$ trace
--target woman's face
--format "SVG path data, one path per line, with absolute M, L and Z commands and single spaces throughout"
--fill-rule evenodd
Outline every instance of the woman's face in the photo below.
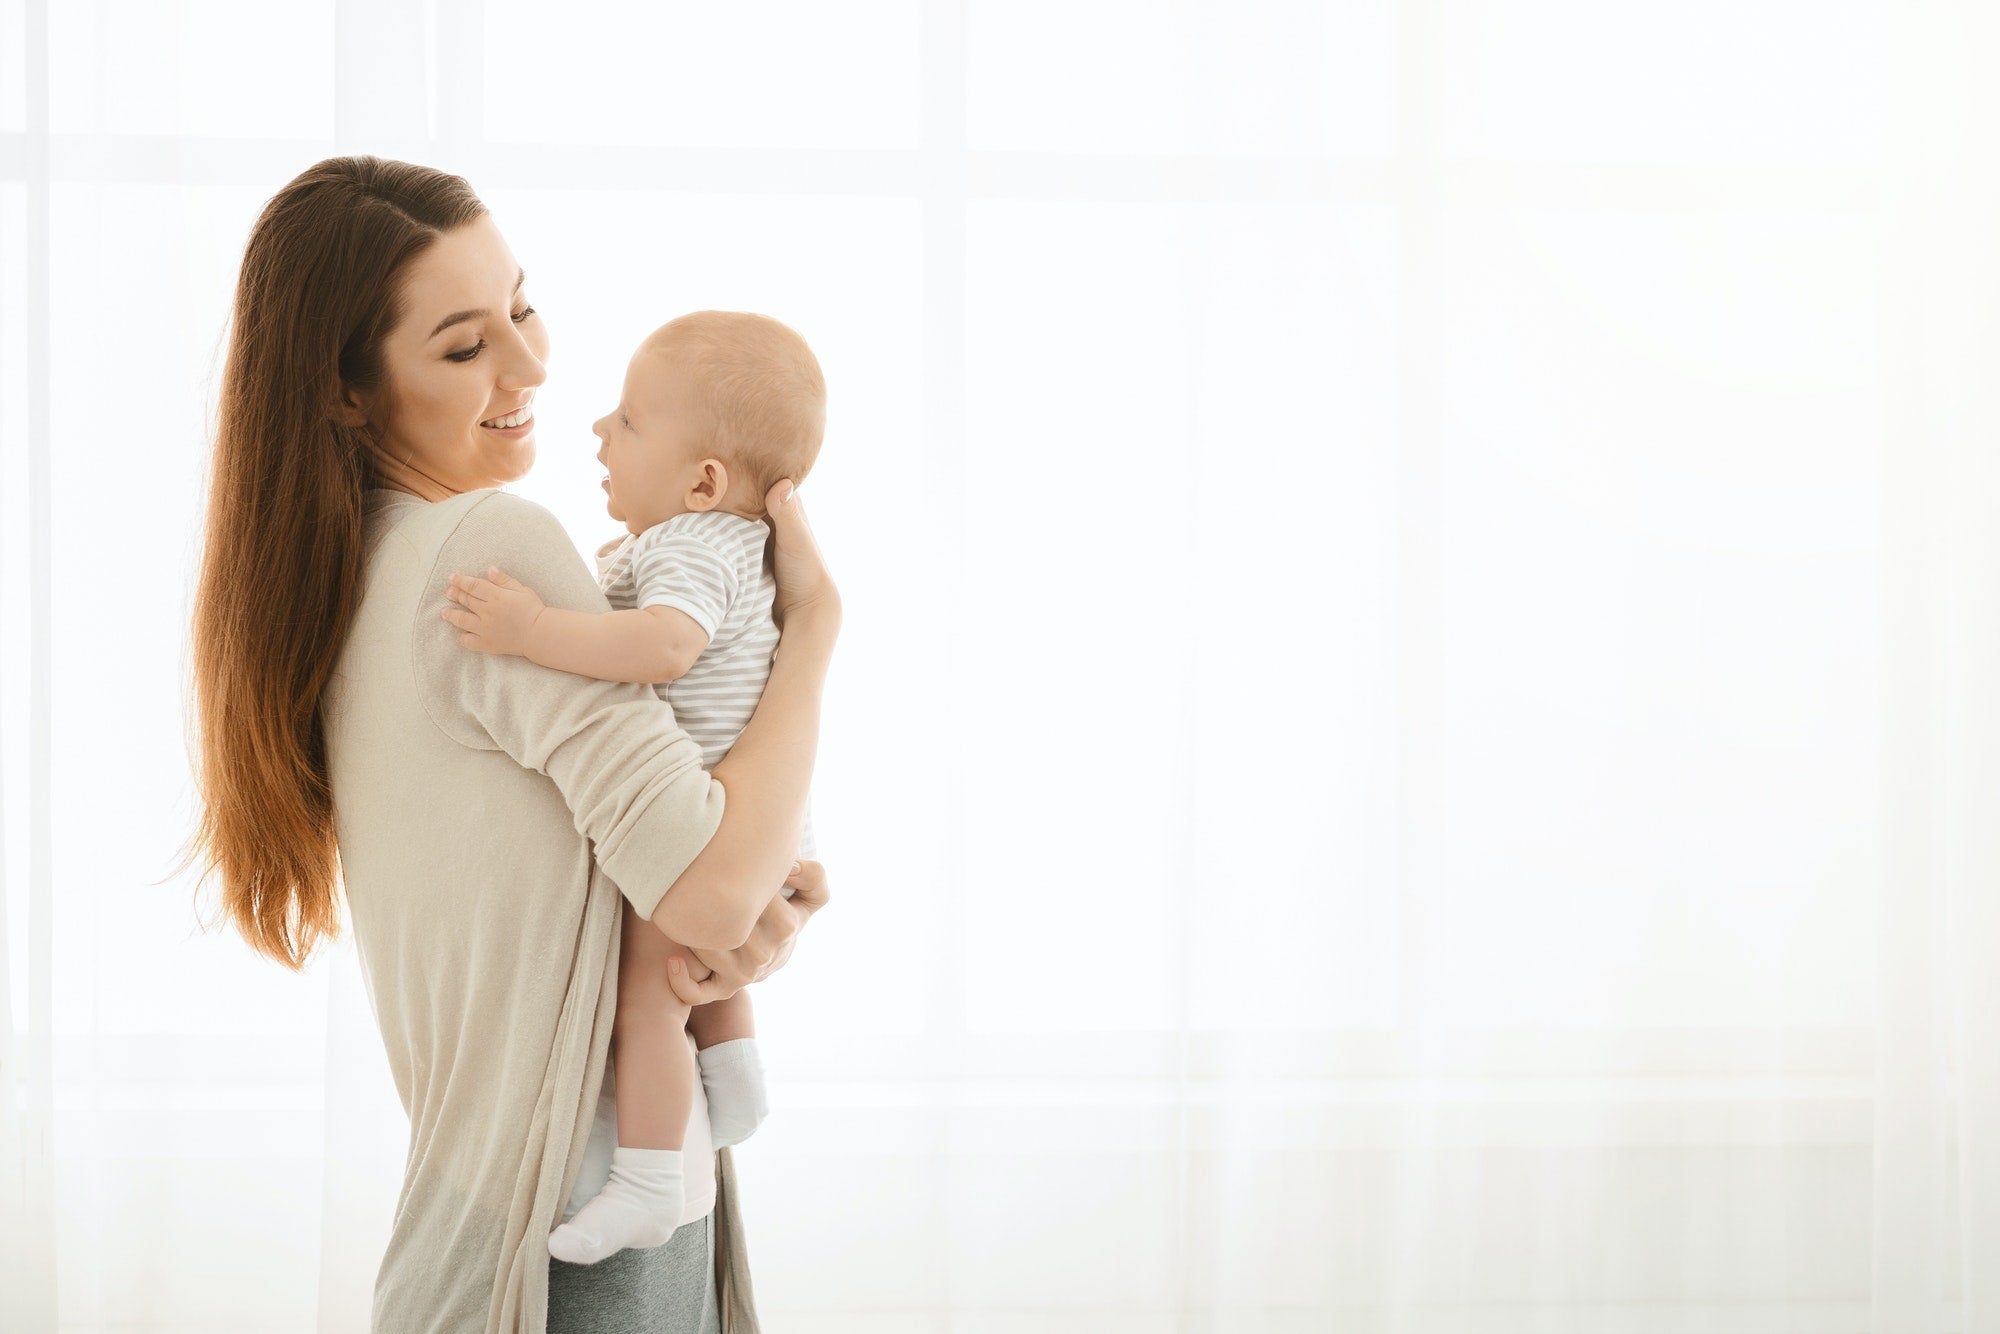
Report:
M 503 484 L 525 475 L 534 460 L 533 392 L 544 380 L 549 338 L 541 320 L 524 298 L 524 274 L 489 215 L 444 233 L 407 265 L 401 287 L 402 316 L 383 343 L 386 384 L 357 407 L 377 437 L 374 462 L 384 481 L 430 500 Z

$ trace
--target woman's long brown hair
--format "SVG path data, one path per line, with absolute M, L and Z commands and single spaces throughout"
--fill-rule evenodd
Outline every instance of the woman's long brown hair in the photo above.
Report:
M 201 819 L 179 865 L 205 862 L 196 889 L 219 877 L 222 913 L 252 947 L 291 968 L 302 970 L 320 943 L 339 936 L 339 863 L 320 702 L 360 594 L 363 494 L 371 479 L 368 434 L 335 421 L 344 389 L 370 395 L 385 384 L 381 345 L 400 315 L 399 274 L 440 234 L 487 212 L 463 178 L 426 167 L 363 156 L 330 158 L 306 170 L 269 201 L 249 236 L 236 289 L 209 482 L 204 544 L 192 621 L 193 749 Z

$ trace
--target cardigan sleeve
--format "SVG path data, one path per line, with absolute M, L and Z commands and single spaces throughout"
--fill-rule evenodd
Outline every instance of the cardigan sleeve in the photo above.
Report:
M 527 584 L 550 606 L 602 614 L 610 609 L 564 529 L 548 509 L 497 489 L 469 505 L 439 550 L 415 612 L 411 638 L 412 664 L 425 710 L 440 729 L 466 747 L 503 751 L 517 763 L 554 781 L 570 810 L 577 830 L 592 842 L 598 863 L 640 915 L 650 919 L 667 890 L 699 853 L 721 823 L 725 790 L 703 769 L 701 748 L 680 728 L 670 705 L 648 686 L 599 680 L 539 666 L 521 657 L 492 655 L 461 646 L 458 629 L 442 617 L 452 573 L 484 576 L 491 565 Z

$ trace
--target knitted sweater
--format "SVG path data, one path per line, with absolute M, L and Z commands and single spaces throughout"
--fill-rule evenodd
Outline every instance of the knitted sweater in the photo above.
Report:
M 367 492 L 361 598 L 322 705 L 345 895 L 369 995 L 411 1130 L 403 1187 L 374 1292 L 373 1328 L 385 1334 L 541 1334 L 546 1325 L 548 1237 L 574 1184 L 602 1089 L 615 1009 L 621 896 L 646 918 L 720 825 L 725 798 L 667 704 L 645 685 L 603 682 L 461 647 L 456 629 L 442 618 L 448 575 L 500 566 L 555 606 L 603 612 L 607 604 L 567 533 L 545 508 L 490 488 L 434 503 L 391 489 Z M 690 1221 L 713 1207 L 715 1164 L 700 1090 L 685 1144 Z

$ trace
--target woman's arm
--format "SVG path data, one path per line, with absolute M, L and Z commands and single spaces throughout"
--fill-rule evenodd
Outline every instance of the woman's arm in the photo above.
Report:
M 733 995 L 743 987 L 763 979 L 787 963 L 799 934 L 808 920 L 831 899 L 824 868 L 817 860 L 802 860 L 784 884 L 794 890 L 793 897 L 774 896 L 765 907 L 746 942 L 732 951 L 676 948 L 670 955 L 669 983 L 684 1004 L 698 1006 Z
M 799 504 L 777 505 L 778 484 L 771 499 L 780 642 L 761 704 L 715 775 L 702 771 L 700 748 L 679 728 L 670 706 L 649 688 L 540 669 L 522 658 L 466 651 L 448 620 L 450 575 L 501 565 L 540 591 L 550 606 L 603 613 L 608 607 L 560 525 L 545 508 L 501 491 L 470 499 L 436 557 L 413 626 L 413 664 L 431 720 L 467 747 L 505 751 L 517 764 L 552 779 L 600 864 L 636 910 L 682 945 L 741 956 L 726 966 L 740 973 L 764 952 L 764 972 L 779 965 L 811 909 L 796 910 L 779 897 L 800 832 L 816 752 L 820 693 L 842 611 Z
M 470 749 L 504 752 L 515 765 L 553 782 L 554 791 L 527 780 L 491 812 L 495 837 L 520 837 L 543 824 L 546 802 L 557 796 L 597 863 L 640 915 L 651 919 L 667 889 L 695 859 L 725 817 L 725 790 L 703 769 L 701 748 L 679 727 L 671 707 L 649 687 L 547 670 L 518 657 L 468 651 L 445 614 L 459 605 L 447 597 L 451 576 L 501 566 L 538 590 L 550 606 L 602 614 L 610 609 L 563 528 L 545 508 L 503 491 L 486 491 L 444 502 L 452 527 L 440 543 L 420 587 L 413 587 L 411 663 L 424 711 L 442 731 Z M 717 890 L 697 890 L 677 905 L 683 944 L 725 950 L 742 942 L 739 902 Z
M 680 932 L 690 924 L 705 934 L 723 933 L 740 949 L 766 921 L 766 909 L 784 886 L 806 817 L 806 798 L 820 742 L 820 697 L 840 630 L 840 598 L 791 482 L 777 482 L 766 498 L 778 592 L 771 609 L 778 626 L 778 648 L 755 713 L 711 775 L 729 795 L 721 826 L 655 909 L 651 922 L 676 941 L 703 943 Z
M 692 944 L 702 943 L 684 932 L 691 927 L 706 937 L 722 931 L 734 949 L 747 942 L 766 905 L 784 886 L 798 845 L 816 754 L 823 687 L 839 625 L 839 608 L 821 605 L 795 611 L 787 618 L 762 697 L 753 716 L 711 776 L 729 794 L 721 825 L 661 901 L 650 920 L 670 938 Z

